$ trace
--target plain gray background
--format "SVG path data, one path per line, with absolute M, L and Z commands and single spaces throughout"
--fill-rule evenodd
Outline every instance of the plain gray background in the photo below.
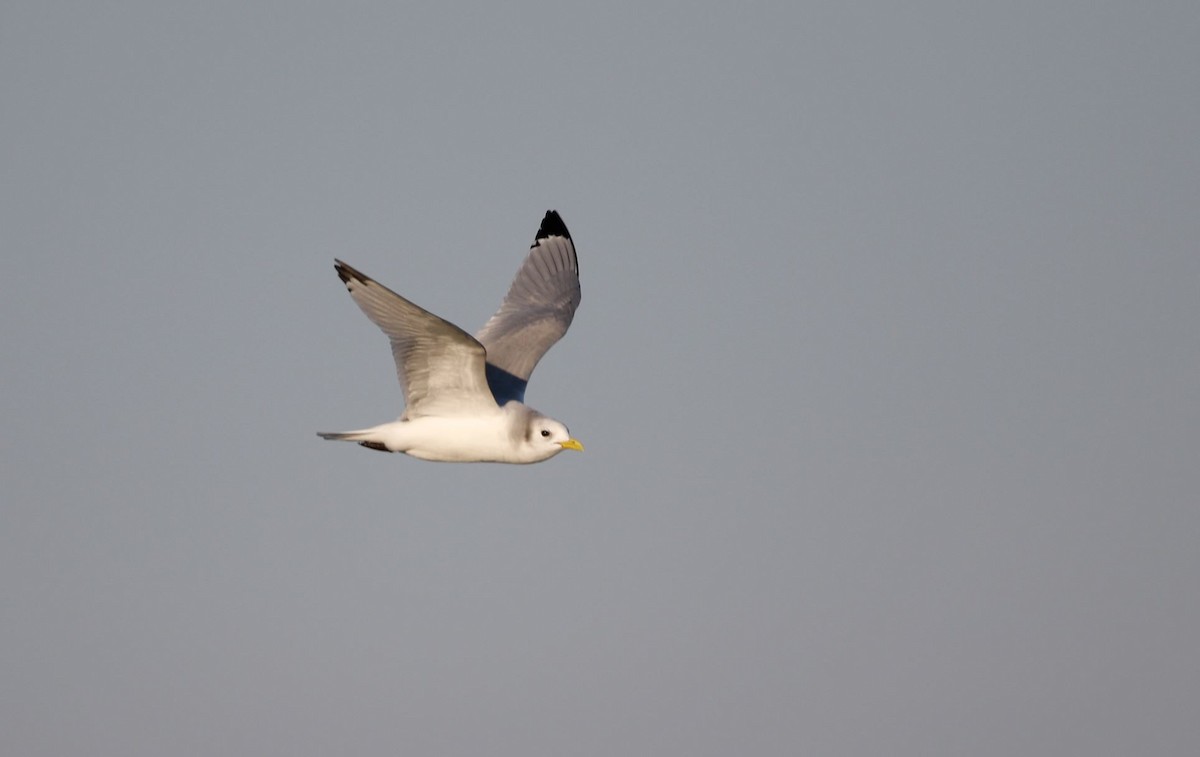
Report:
M 173 2 L 76 3 L 7 1 L 0 5 L 0 313 L 3 440 L 0 561 L 0 751 L 7 755 L 1183 755 L 1200 751 L 1200 96 L 1200 7 L 1194 2 L 441 3 Z M 498 305 L 547 207 L 559 209 L 579 245 L 584 297 L 573 328 L 534 374 L 528 402 L 567 423 L 588 448 L 532 467 L 433 464 L 320 441 L 313 433 L 384 422 L 402 409 L 385 338 L 359 313 L 331 269 L 335 255 L 472 332 Z

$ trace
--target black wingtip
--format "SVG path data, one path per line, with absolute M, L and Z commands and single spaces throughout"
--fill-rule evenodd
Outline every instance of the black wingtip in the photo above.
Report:
M 335 259 L 335 270 L 342 282 L 348 286 L 352 279 L 362 282 L 369 281 L 369 278 L 339 259 Z
M 548 210 L 545 215 L 542 221 L 534 242 L 531 246 L 536 246 L 540 240 L 553 236 L 560 236 L 570 240 L 570 234 L 565 224 L 556 210 Z

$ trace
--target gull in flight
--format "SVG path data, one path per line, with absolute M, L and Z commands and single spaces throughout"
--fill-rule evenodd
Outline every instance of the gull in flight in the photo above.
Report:
M 406 408 L 398 420 L 356 431 L 318 433 L 323 439 L 351 441 L 374 450 L 405 453 L 418 459 L 447 462 L 495 462 L 524 464 L 544 461 L 566 449 L 583 450 L 564 425 L 524 404 L 524 394 L 530 375 L 541 358 L 567 331 L 581 298 L 577 258 L 570 234 L 556 210 L 546 212 L 529 252 L 500 307 L 474 338 L 453 324 L 425 310 L 337 259 L 335 269 L 359 308 L 389 337 Z

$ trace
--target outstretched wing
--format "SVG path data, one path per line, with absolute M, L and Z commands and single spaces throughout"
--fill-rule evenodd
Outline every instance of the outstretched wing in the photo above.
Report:
M 528 254 L 499 309 L 477 334 L 476 338 L 486 349 L 486 377 L 496 402 L 501 405 L 512 399 L 523 401 L 525 388 L 536 365 L 549 348 L 566 333 L 581 299 L 577 255 L 568 230 L 556 210 L 548 210 Z
M 404 392 L 406 407 L 403 417 L 471 415 L 497 408 L 485 378 L 485 351 L 480 343 L 456 326 L 419 307 L 338 259 L 335 269 L 359 307 L 389 337 L 400 383 Z

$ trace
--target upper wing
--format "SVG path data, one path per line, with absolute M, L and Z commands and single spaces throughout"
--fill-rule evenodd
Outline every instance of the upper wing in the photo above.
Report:
M 525 387 L 535 366 L 552 345 L 566 333 L 581 299 L 578 262 L 570 234 L 557 211 L 548 210 L 529 252 L 499 309 L 475 336 L 487 350 L 487 379 L 496 401 L 501 405 L 510 399 L 523 400 Z
M 398 377 L 405 394 L 406 409 L 403 417 L 411 418 L 426 415 L 466 415 L 496 409 L 496 404 L 487 385 L 484 372 L 485 352 L 481 344 L 461 329 L 412 303 L 338 259 L 335 269 L 359 307 L 390 339 Z

